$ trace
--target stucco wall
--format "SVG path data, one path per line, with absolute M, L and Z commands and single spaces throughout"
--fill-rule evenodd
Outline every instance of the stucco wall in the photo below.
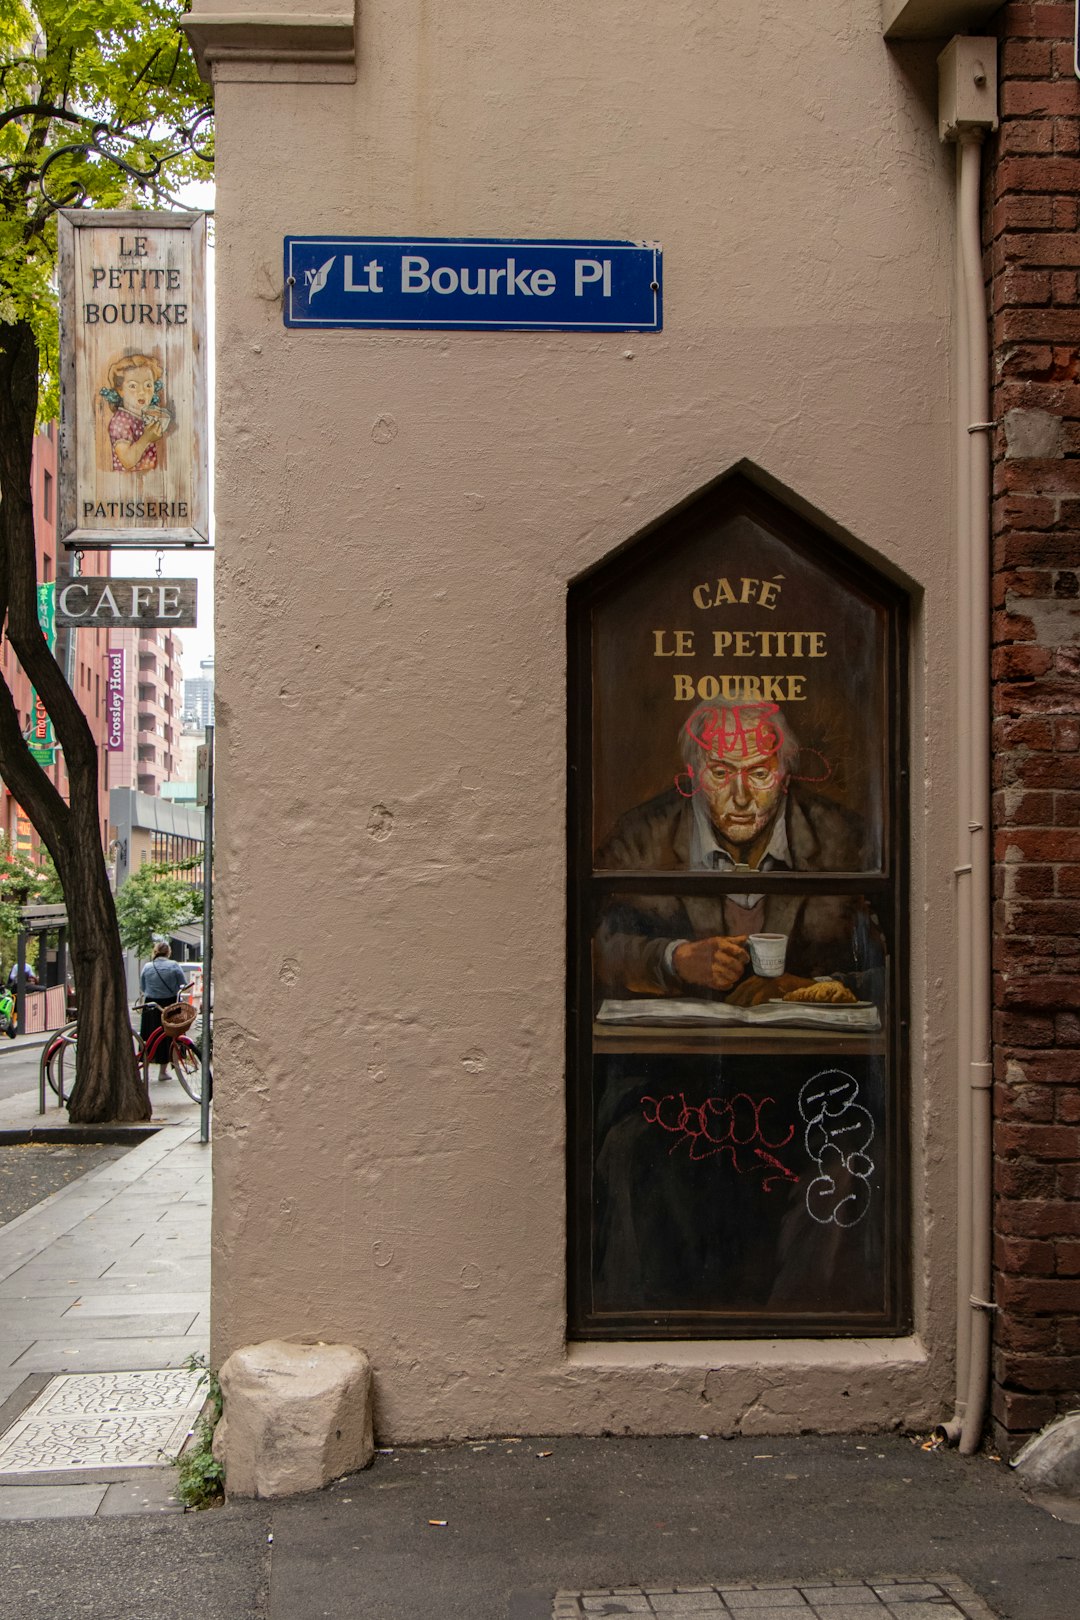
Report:
M 378 1431 L 387 1439 L 527 1430 L 757 1430 L 925 1422 L 948 1400 L 953 1312 L 954 1115 L 950 1020 L 953 747 L 950 429 L 951 161 L 935 134 L 933 47 L 884 45 L 878 0 L 597 2 L 593 6 L 513 0 L 378 0 L 360 10 L 357 83 L 219 82 L 217 329 L 218 785 L 214 1358 L 264 1337 L 343 1339 L 367 1348 L 376 1370 Z M 912 1129 L 916 1334 L 906 1341 L 567 1347 L 564 1328 L 565 602 L 567 582 L 738 461 L 799 501 L 912 588 Z M 665 332 L 652 336 L 286 332 L 281 321 L 282 235 L 323 230 L 381 234 L 650 238 L 665 247 Z

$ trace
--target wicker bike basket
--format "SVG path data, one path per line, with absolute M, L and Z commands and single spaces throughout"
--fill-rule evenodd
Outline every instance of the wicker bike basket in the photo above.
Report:
M 177 1036 L 185 1034 L 197 1018 L 196 1010 L 185 1002 L 176 1002 L 163 1008 L 161 1012 L 161 1023 L 165 1033 L 171 1036 Z

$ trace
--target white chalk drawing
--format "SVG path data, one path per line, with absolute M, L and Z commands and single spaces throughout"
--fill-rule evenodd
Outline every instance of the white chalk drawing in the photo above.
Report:
M 805 1139 L 806 1150 L 820 1172 L 806 1187 L 806 1207 L 811 1218 L 820 1224 L 832 1223 L 842 1228 L 855 1227 L 870 1210 L 871 1180 L 876 1167 L 868 1152 L 874 1138 L 874 1124 L 870 1112 L 858 1101 L 859 1091 L 857 1080 L 843 1071 L 832 1069 L 817 1074 L 802 1086 L 799 1097 L 799 1110 L 806 1124 Z

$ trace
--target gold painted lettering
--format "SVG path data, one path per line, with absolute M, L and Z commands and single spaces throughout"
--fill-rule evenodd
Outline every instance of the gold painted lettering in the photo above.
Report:
M 693 632 L 654 630 L 654 657 L 691 657 L 694 653 Z M 667 645 L 667 636 L 672 637 L 672 646 Z

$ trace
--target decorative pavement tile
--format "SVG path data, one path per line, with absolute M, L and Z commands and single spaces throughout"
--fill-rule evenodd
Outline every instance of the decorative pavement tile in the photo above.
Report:
M 879 1603 L 872 1590 L 868 1590 L 864 1585 L 853 1589 L 849 1586 L 828 1588 L 815 1586 L 801 1588 L 804 1596 L 809 1604 L 831 1608 L 853 1604 L 870 1605 L 880 1618 L 883 1613 L 883 1606 Z
M 798 1609 L 805 1608 L 805 1601 L 801 1593 L 793 1587 L 781 1588 L 771 1586 L 762 1590 L 736 1590 L 729 1588 L 721 1588 L 721 1594 L 732 1611 L 750 1615 L 765 1608 L 785 1608 Z
M 199 1373 L 182 1369 L 61 1375 L 52 1379 L 43 1391 L 0 1438 L 0 1475 L 27 1475 L 116 1467 L 155 1467 L 176 1454 L 204 1401 Z
M 882 1600 L 891 1603 L 914 1601 L 936 1601 L 940 1599 L 941 1590 L 937 1583 L 898 1582 L 887 1584 L 874 1583 L 873 1589 Z
M 880 1576 L 868 1581 L 795 1580 L 787 1584 L 719 1581 L 710 1586 L 624 1586 L 576 1591 L 562 1590 L 553 1595 L 552 1620 L 593 1620 L 602 1616 L 653 1616 L 657 1620 L 800 1620 L 897 1620 L 995 1620 L 992 1609 L 958 1578 L 944 1575 L 932 1580 Z
M 900 1601 L 887 1603 L 887 1611 L 890 1617 L 899 1617 L 899 1620 L 941 1620 L 942 1614 L 963 1613 L 949 1600 L 929 1599 L 925 1601 Z
M 708 1612 L 721 1615 L 724 1610 L 723 1601 L 714 1589 L 701 1592 L 689 1592 L 684 1590 L 669 1594 L 650 1594 L 655 1608 L 662 1608 L 665 1615 L 684 1614 L 697 1614 Z
M 820 1609 L 820 1614 L 829 1616 L 829 1620 L 885 1620 L 889 1613 L 881 1604 L 868 1602 L 854 1602 L 850 1601 Z

